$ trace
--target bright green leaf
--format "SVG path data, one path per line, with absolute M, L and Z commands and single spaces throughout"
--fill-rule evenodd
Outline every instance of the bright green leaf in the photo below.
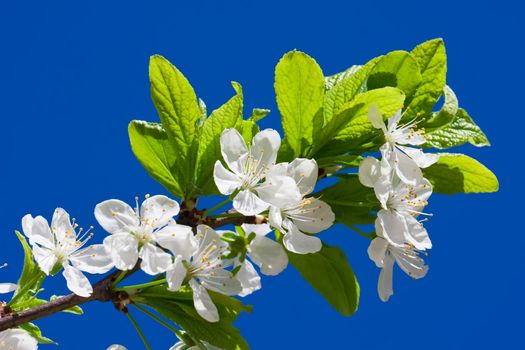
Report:
M 43 336 L 41 331 L 39 327 L 32 323 L 27 323 L 20 326 L 18 327 L 24 330 L 37 340 L 39 344 L 50 344 L 59 345 L 56 342 L 48 338 Z
M 461 154 L 442 153 L 437 163 L 423 170 L 424 176 L 432 183 L 434 192 L 447 194 L 464 193 L 485 193 L 498 191 L 499 187 L 499 183 L 497 178 L 491 171 L 478 161 L 465 155 Z
M 178 182 L 180 165 L 178 161 L 177 153 L 166 132 L 159 124 L 150 123 L 142 121 L 133 121 L 129 124 L 128 131 L 133 152 L 139 161 L 152 177 L 166 188 L 169 192 L 178 197 L 184 197 L 183 190 Z
M 449 86 L 445 86 L 443 91 L 444 99 L 445 100 L 443 106 L 439 112 L 432 113 L 432 117 L 427 120 L 423 123 L 424 127 L 428 132 L 445 126 L 454 120 L 458 111 L 458 100 L 454 92 Z
M 289 262 L 298 270 L 302 277 L 310 283 L 337 311 L 346 316 L 351 315 L 357 311 L 359 300 L 360 290 L 359 285 L 351 267 L 350 266 L 343 251 L 336 247 L 331 247 L 324 244 L 320 252 L 302 255 L 288 252 Z
M 248 119 L 249 121 L 256 122 L 262 119 L 270 113 L 270 110 L 268 109 L 253 108 L 251 116 Z
M 363 67 L 360 65 L 353 65 L 344 71 L 330 76 L 325 77 L 325 86 L 327 90 L 329 90 L 335 87 L 335 85 L 336 85 L 349 78 L 355 73 Z
M 302 52 L 292 51 L 283 56 L 275 68 L 275 88 L 278 107 L 281 114 L 283 127 L 286 137 L 295 157 L 305 156 L 313 141 L 315 131 L 320 129 L 323 125 L 321 110 L 325 88 L 324 77 L 321 69 L 314 59 Z

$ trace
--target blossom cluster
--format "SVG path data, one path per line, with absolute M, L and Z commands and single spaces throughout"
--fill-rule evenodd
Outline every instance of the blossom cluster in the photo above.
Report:
M 394 261 L 398 264 L 402 270 L 415 279 L 423 278 L 429 269 L 419 255 L 432 247 L 431 241 L 427 232 L 423 225 L 424 220 L 418 220 L 419 215 L 430 215 L 422 211 L 427 204 L 433 188 L 430 183 L 423 175 L 421 168 L 425 168 L 437 162 L 439 155 L 425 153 L 420 149 L 409 146 L 423 145 L 426 141 L 423 129 L 416 129 L 417 125 L 413 121 L 400 125 L 402 115 L 401 110 L 388 120 L 388 125 L 384 123 L 383 118 L 376 106 L 372 105 L 368 114 L 369 120 L 375 128 L 382 130 L 386 141 L 380 148 L 381 160 L 371 157 L 366 157 L 359 165 L 359 179 L 364 186 L 373 188 L 376 196 L 381 205 L 375 223 L 376 236 L 371 243 L 368 249 L 369 256 L 381 270 L 378 285 L 378 293 L 381 300 L 387 301 L 393 293 L 392 283 Z

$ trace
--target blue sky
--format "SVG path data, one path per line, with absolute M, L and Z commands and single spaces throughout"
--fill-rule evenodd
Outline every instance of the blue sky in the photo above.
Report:
M 413 281 L 398 271 L 395 276 L 395 294 L 386 305 L 376 297 L 377 270 L 366 254 L 367 240 L 338 225 L 321 236 L 326 242 L 343 247 L 359 279 L 362 296 L 359 311 L 349 319 L 338 314 L 290 268 L 275 278 L 265 278 L 263 290 L 245 300 L 255 306 L 252 315 L 242 315 L 237 324 L 254 349 L 397 349 L 420 345 L 428 349 L 515 348 L 521 343 L 525 265 L 522 258 L 525 241 L 519 204 L 524 193 L 519 159 L 522 145 L 519 121 L 522 113 L 524 27 L 519 2 L 501 1 L 477 1 L 475 6 L 455 1 L 426 2 L 274 1 L 242 1 L 184 2 L 166 1 L 136 2 L 3 2 L 0 6 L 0 105 L 2 165 L 0 174 L 1 194 L 0 230 L 2 251 L 0 260 L 11 264 L 0 272 L 0 281 L 15 281 L 21 261 L 21 252 L 12 231 L 20 228 L 20 218 L 28 212 L 49 217 L 56 206 L 67 208 L 85 227 L 96 223 L 91 211 L 98 202 L 112 197 L 132 201 L 135 195 L 167 193 L 149 177 L 131 153 L 127 136 L 127 125 L 131 119 L 159 120 L 149 97 L 147 70 L 149 55 L 161 53 L 181 69 L 211 110 L 219 106 L 234 94 L 229 83 L 232 79 L 244 85 L 246 113 L 253 107 L 271 108 L 272 112 L 260 125 L 281 129 L 273 92 L 273 70 L 279 58 L 288 50 L 299 49 L 315 57 L 327 76 L 397 48 L 409 50 L 420 42 L 442 36 L 447 48 L 449 65 L 447 83 L 453 87 L 464 107 L 487 134 L 493 146 L 481 149 L 465 146 L 454 150 L 476 157 L 498 174 L 501 189 L 498 194 L 478 195 L 432 196 L 430 210 L 435 214 L 427 226 L 435 246 L 429 257 L 430 271 L 425 280 Z M 102 349 L 117 341 L 134 350 L 143 347 L 128 321 L 109 304 L 96 303 L 85 307 L 85 316 L 57 315 L 38 323 L 46 335 L 58 341 L 63 349 Z M 168 348 L 176 338 L 146 318 L 138 317 L 155 350 Z M 45 284 L 50 293 L 67 293 L 62 277 L 57 277 Z M 105 236 L 100 229 L 96 240 Z

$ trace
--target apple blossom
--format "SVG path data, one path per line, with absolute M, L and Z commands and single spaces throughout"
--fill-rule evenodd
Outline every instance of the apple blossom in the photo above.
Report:
M 34 350 L 38 349 L 38 345 L 37 340 L 24 330 L 20 329 L 7 329 L 7 330 L 0 332 L 0 350 Z

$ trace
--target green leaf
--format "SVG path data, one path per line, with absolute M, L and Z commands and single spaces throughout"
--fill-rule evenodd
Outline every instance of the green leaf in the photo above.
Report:
M 458 100 L 454 92 L 449 86 L 445 86 L 443 90 L 444 98 L 445 100 L 443 106 L 439 112 L 432 113 L 432 117 L 423 123 L 423 124 L 428 133 L 438 128 L 445 126 L 455 119 L 458 109 Z
M 168 137 L 166 131 L 158 124 L 135 120 L 129 124 L 128 131 L 132 149 L 136 157 L 146 170 L 152 177 L 166 188 L 169 192 L 178 197 L 184 197 L 183 190 L 178 182 L 180 165 L 178 159 L 176 151 Z
M 21 305 L 34 297 L 38 292 L 46 276 L 34 261 L 32 251 L 25 238 L 20 232 L 16 231 L 15 232 L 23 248 L 24 254 L 24 262 L 23 269 L 18 281 L 18 287 L 14 293 L 9 305 L 14 310 L 19 311 L 18 306 Z
M 146 305 L 154 309 L 159 313 L 181 327 L 193 338 L 204 341 L 226 350 L 242 350 L 249 349 L 249 346 L 241 336 L 239 330 L 231 324 L 242 311 L 251 311 L 251 307 L 244 306 L 239 300 L 217 293 L 209 291 L 211 297 L 217 307 L 220 317 L 219 322 L 214 323 L 210 323 L 200 317 L 194 309 L 191 289 L 187 288 L 183 288 L 178 292 L 168 292 L 164 286 L 155 286 L 143 290 L 132 296 L 133 301 L 142 304 Z
M 427 142 L 423 147 L 434 147 L 440 149 L 449 148 L 462 145 L 468 142 L 473 145 L 479 147 L 486 146 L 490 146 L 490 143 L 486 136 L 478 126 L 473 121 L 465 110 L 459 109 L 453 121 L 442 128 L 426 133 Z
M 335 87 L 335 85 L 336 85 L 349 78 L 355 73 L 363 67 L 360 65 L 353 65 L 344 71 L 330 76 L 325 77 L 325 86 L 327 90 L 329 90 Z
M 396 87 L 404 92 L 407 97 L 411 96 L 421 82 L 421 73 L 415 59 L 406 51 L 393 51 L 384 56 L 375 64 L 368 77 L 367 84 L 367 89 L 371 90 L 389 86 L 392 87 Z
M 447 66 L 447 61 L 445 47 L 442 39 L 435 39 L 423 43 L 414 48 L 411 53 L 418 65 L 421 75 L 421 82 L 413 96 L 409 96 L 407 100 L 407 107 L 404 118 L 408 120 L 414 119 L 417 115 L 424 115 L 429 116 L 435 104 L 438 100 L 445 86 Z
M 202 113 L 199 107 L 195 93 L 189 82 L 180 71 L 162 56 L 155 55 L 150 58 L 149 74 L 151 85 L 151 95 L 156 108 L 158 112 L 164 128 L 183 159 L 187 158 L 192 143 L 196 135 L 197 121 Z
M 384 117 L 387 118 L 396 113 L 403 105 L 405 96 L 403 92 L 396 88 L 387 87 L 368 91 L 358 95 L 351 101 L 344 105 L 336 116 L 330 120 L 328 124 L 322 129 L 322 135 L 314 146 L 311 156 L 329 156 L 358 150 L 368 141 L 379 134 L 378 130 L 374 128 L 368 119 L 368 110 L 372 104 L 376 104 Z
M 339 174 L 339 181 L 335 184 L 315 194 L 328 204 L 329 204 L 336 217 L 336 222 L 351 227 L 356 224 L 368 224 L 375 222 L 375 216 L 371 212 L 379 210 L 380 206 L 374 193 L 373 189 L 363 186 L 360 182 L 356 174 Z
M 257 124 L 254 122 L 250 120 L 240 120 L 235 127 L 243 137 L 243 138 L 246 143 L 246 144 L 250 144 L 254 136 L 259 132 L 259 128 Z
M 316 159 L 319 168 L 329 167 L 336 165 L 342 165 L 348 167 L 357 167 L 362 159 L 362 157 L 355 155 L 343 154 L 341 155 L 333 156 Z
M 356 94 L 366 91 L 366 81 L 371 71 L 382 57 L 378 57 L 373 59 L 360 68 L 353 68 L 358 66 L 354 66 L 342 73 L 326 78 L 326 85 L 328 89 L 324 97 L 323 107 L 324 115 L 324 124 L 326 125 L 332 118 L 340 110 L 343 105 L 354 98 Z M 353 73 L 353 69 L 357 69 Z
M 346 316 L 350 316 L 357 311 L 359 300 L 360 288 L 352 269 L 349 264 L 343 251 L 336 247 L 331 247 L 327 245 L 323 244 L 321 251 L 311 254 L 304 254 L 304 255 L 287 252 L 291 264 L 298 270 L 302 277 L 310 283 L 337 311 Z
M 243 98 L 242 89 L 238 83 L 232 83 L 237 94 L 220 107 L 212 112 L 210 116 L 205 120 L 200 130 L 198 142 L 198 146 L 196 166 L 194 170 L 195 185 L 200 193 L 204 195 L 219 194 L 213 180 L 213 173 L 214 163 L 218 160 L 222 158 L 220 148 L 220 136 L 225 128 L 232 128 L 239 124 L 242 119 L 243 109 Z
M 464 193 L 486 193 L 499 191 L 499 184 L 497 178 L 491 171 L 478 161 L 465 155 L 461 154 L 441 153 L 439 161 L 426 169 L 422 169 L 425 177 L 432 183 L 434 192 L 447 194 Z
M 268 109 L 253 108 L 251 116 L 248 119 L 249 121 L 256 122 L 262 119 L 270 113 L 270 110 Z
M 288 142 L 296 157 L 305 156 L 313 141 L 315 131 L 321 128 L 323 124 L 321 110 L 325 88 L 324 77 L 321 69 L 314 59 L 302 52 L 292 51 L 283 56 L 275 68 L 275 87 L 277 102 L 282 118 L 283 128 Z
M 19 328 L 24 330 L 37 340 L 39 344 L 52 344 L 57 345 L 59 344 L 48 338 L 43 336 L 41 331 L 38 326 L 32 323 L 27 323 L 20 326 L 19 327 Z

